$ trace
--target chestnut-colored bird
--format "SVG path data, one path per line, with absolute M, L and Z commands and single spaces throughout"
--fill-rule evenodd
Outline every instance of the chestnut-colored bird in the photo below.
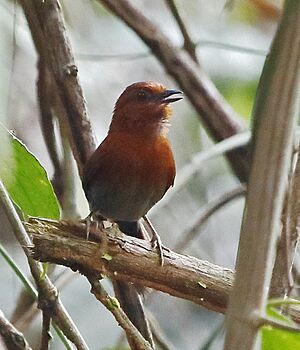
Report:
M 175 164 L 172 152 L 167 136 L 171 111 L 169 104 L 182 99 L 182 93 L 177 90 L 167 90 L 163 85 L 153 82 L 138 82 L 127 87 L 117 100 L 109 130 L 107 136 L 90 158 L 85 166 L 83 176 L 83 187 L 90 206 L 91 214 L 96 215 L 117 223 L 121 231 L 135 237 L 145 239 L 140 223 L 140 219 L 145 216 L 155 203 L 159 201 L 173 184 L 175 176 Z M 122 307 L 132 322 L 152 345 L 152 336 L 145 315 L 140 295 L 134 286 L 117 280 L 114 284 L 116 294 Z M 136 348 L 133 339 L 128 339 L 132 349 Z

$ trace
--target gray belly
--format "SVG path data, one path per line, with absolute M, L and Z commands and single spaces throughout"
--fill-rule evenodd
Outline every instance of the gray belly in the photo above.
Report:
M 162 195 L 155 193 L 152 189 L 138 186 L 129 186 L 124 184 L 124 188 L 115 189 L 112 191 L 107 191 L 104 186 L 100 188 L 98 187 L 96 191 L 90 191 L 89 195 L 89 199 L 91 210 L 99 213 L 104 217 L 115 221 L 119 220 L 124 221 L 136 221 L 146 214 L 156 202 L 160 199 Z

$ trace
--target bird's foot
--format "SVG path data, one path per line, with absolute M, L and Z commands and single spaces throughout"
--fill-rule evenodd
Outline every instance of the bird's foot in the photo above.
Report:
M 153 248 L 156 248 L 158 251 L 159 259 L 161 267 L 162 266 L 164 265 L 164 256 L 163 249 L 169 250 L 168 249 L 162 245 L 161 239 L 159 235 L 155 229 L 151 222 L 146 215 L 143 218 L 146 224 L 147 224 L 151 231 L 152 235 L 151 243 Z
M 161 239 L 157 232 L 155 230 L 155 235 L 154 232 L 151 241 L 151 243 L 153 248 L 158 250 L 159 259 L 160 261 L 160 265 L 163 266 L 164 264 L 164 257 L 163 248 L 164 248 L 162 244 Z
M 86 240 L 89 240 L 89 236 L 92 224 L 95 224 L 95 230 L 98 230 L 99 226 L 99 221 L 97 220 L 93 220 L 92 218 L 94 214 L 93 212 L 90 212 L 88 216 L 80 221 L 84 222 L 86 225 Z

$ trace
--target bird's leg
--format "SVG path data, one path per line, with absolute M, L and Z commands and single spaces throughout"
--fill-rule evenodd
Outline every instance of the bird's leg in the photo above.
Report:
M 152 233 L 151 244 L 152 242 L 153 247 L 158 249 L 158 252 L 160 261 L 160 265 L 163 266 L 164 262 L 164 258 L 163 249 L 164 248 L 162 244 L 161 239 L 159 235 L 155 229 L 151 222 L 146 215 L 142 217 L 150 229 Z
M 89 238 L 90 229 L 92 220 L 93 213 L 92 211 L 88 214 L 89 215 L 80 221 L 84 222 L 86 225 L 86 240 L 90 239 Z
M 86 224 L 86 240 L 90 239 L 89 238 L 90 230 L 92 222 L 93 223 L 95 223 L 95 230 L 98 230 L 99 226 L 99 223 L 101 223 L 103 229 L 104 228 L 103 221 L 106 219 L 101 215 L 99 214 L 92 211 L 91 211 L 88 216 L 81 220 L 83 222 Z M 96 216 L 95 220 L 92 219 L 94 215 L 94 217 Z

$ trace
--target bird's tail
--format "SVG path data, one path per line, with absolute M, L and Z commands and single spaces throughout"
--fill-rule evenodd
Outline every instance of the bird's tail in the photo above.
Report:
M 115 293 L 120 303 L 122 308 L 127 315 L 130 320 L 140 332 L 145 339 L 153 346 L 153 342 L 152 333 L 148 322 L 145 313 L 141 296 L 138 288 L 131 284 L 121 281 L 114 281 L 113 284 Z M 122 232 L 128 235 L 143 239 L 147 239 L 146 235 L 140 223 L 138 222 L 128 222 L 122 221 L 118 223 L 119 227 Z M 129 345 L 133 350 L 140 349 L 135 343 L 134 339 L 128 338 Z
M 121 231 L 127 235 L 142 239 L 149 240 L 149 237 L 146 230 L 144 228 L 140 221 L 117 221 L 117 223 Z
M 122 281 L 114 281 L 113 284 L 116 296 L 118 299 L 124 312 L 146 340 L 153 346 L 153 342 L 152 333 L 148 322 L 145 314 L 141 296 L 135 286 Z M 135 344 L 135 340 L 128 337 L 128 342 L 132 350 L 140 349 L 140 347 Z

